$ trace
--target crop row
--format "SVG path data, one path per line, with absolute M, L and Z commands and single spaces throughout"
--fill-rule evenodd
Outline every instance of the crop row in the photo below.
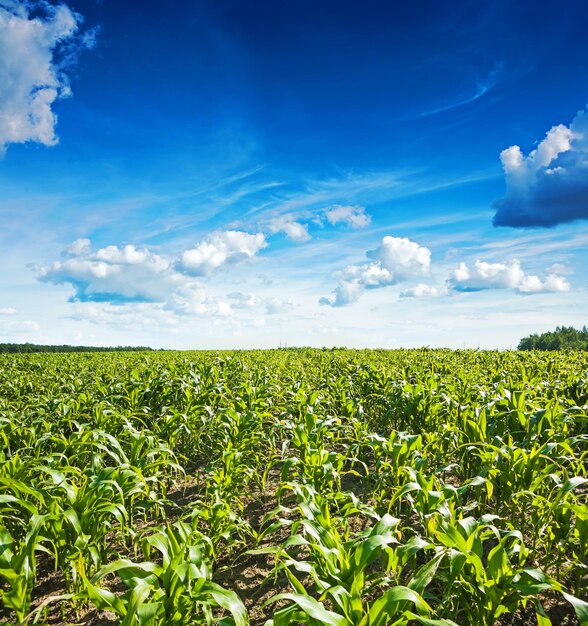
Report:
M 321 624 L 339 626 L 516 624 L 530 614 L 539 626 L 558 623 L 554 616 L 567 611 L 569 623 L 588 624 L 587 582 L 588 568 L 588 356 L 577 353 L 536 353 L 418 350 L 409 351 L 283 350 L 233 353 L 176 353 L 0 355 L 0 619 L 9 624 L 99 623 L 108 617 L 121 625 L 262 624 Z

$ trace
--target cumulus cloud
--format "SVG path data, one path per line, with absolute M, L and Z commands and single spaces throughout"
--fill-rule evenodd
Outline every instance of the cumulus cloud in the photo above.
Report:
M 76 35 L 82 17 L 73 12 L 64 4 L 54 6 L 42 0 L 25 2 L 2 0 L 0 4 L 0 154 L 4 152 L 8 144 L 32 141 L 49 146 L 55 145 L 58 140 L 55 131 L 57 118 L 51 106 L 58 99 L 72 95 L 64 67 L 75 58 L 74 49 L 92 46 L 92 35 L 80 36 Z M 55 52 L 62 52 L 62 62 L 57 62 L 54 57 Z
M 367 287 L 376 287 L 394 283 L 394 277 L 392 273 L 378 262 L 360 265 L 353 265 L 347 266 L 344 270 L 335 273 L 335 277 L 348 282 L 357 282 Z
M 1 307 L 0 310 L 0 315 L 9 316 L 15 315 L 17 314 L 17 310 L 15 308 L 11 307 Z
M 550 292 L 561 292 L 570 290 L 570 284 L 564 277 L 554 273 L 549 273 L 544 279 L 536 275 L 526 274 L 523 270 L 519 261 L 515 259 L 507 263 L 489 263 L 478 260 L 471 266 L 462 262 L 453 272 L 448 282 L 448 287 L 456 291 L 468 292 L 492 289 L 512 289 L 521 294 L 527 295 Z
M 333 275 L 339 281 L 336 287 L 330 295 L 319 300 L 320 304 L 338 307 L 347 305 L 357 301 L 365 290 L 382 287 L 427 275 L 430 269 L 431 257 L 430 250 L 406 238 L 399 238 L 385 235 L 377 249 L 366 251 L 366 256 L 373 261 L 359 265 L 350 265 Z
M 518 293 L 524 294 L 565 292 L 570 290 L 570 284 L 565 277 L 554 274 L 548 274 L 543 280 L 534 275 L 528 275 L 517 288 Z
M 74 289 L 73 301 L 83 303 L 90 302 L 111 304 L 116 306 L 133 303 L 146 303 L 157 304 L 179 315 L 200 315 L 225 316 L 234 314 L 233 308 L 227 300 L 210 294 L 207 285 L 178 270 L 175 259 L 154 253 L 147 249 L 129 245 L 120 247 L 111 245 L 92 251 L 90 241 L 78 240 L 66 249 L 67 259 L 36 268 L 37 278 L 43 282 L 72 285 Z M 88 311 L 113 311 L 109 309 L 96 307 Z M 117 314 L 131 309 L 117 309 Z
M 119 305 L 130 303 L 155 303 L 179 314 L 224 315 L 232 313 L 230 306 L 221 299 L 210 297 L 206 285 L 178 271 L 175 267 L 174 259 L 156 254 L 147 249 L 129 245 L 119 247 L 110 245 L 93 251 L 87 240 L 78 240 L 65 251 L 69 258 L 36 268 L 38 279 L 42 282 L 71 285 L 74 289 L 73 301 L 104 303 Z
M 378 248 L 367 252 L 367 257 L 373 259 L 378 263 L 393 274 L 396 283 L 405 280 L 428 274 L 430 268 L 431 256 L 430 250 L 406 238 L 400 238 L 389 236 L 385 236 Z
M 254 234 L 233 230 L 228 230 L 214 233 L 199 243 L 193 248 L 182 252 L 180 263 L 182 270 L 194 276 L 201 276 L 208 275 L 225 265 L 234 264 L 255 256 L 258 252 L 267 246 L 264 234 L 260 233 Z
M 290 215 L 285 215 L 271 219 L 269 226 L 269 232 L 272 234 L 283 233 L 291 240 L 297 243 L 302 243 L 310 240 L 311 238 L 308 231 L 308 225 L 297 221 Z
M 517 144 L 502 151 L 501 158 L 506 178 L 507 192 L 505 197 L 495 202 L 496 213 L 493 219 L 494 226 L 529 227 L 551 227 L 561 223 L 588 218 L 588 111 L 580 111 L 568 127 L 562 124 L 553 127 L 535 149 L 525 156 Z
M 160 308 L 174 315 L 229 317 L 240 311 L 248 310 L 255 316 L 285 312 L 294 306 L 291 299 L 270 298 L 236 292 L 221 296 L 211 294 L 208 285 L 190 274 L 196 267 L 190 268 L 190 273 L 181 271 L 183 266 L 179 259 L 162 255 L 133 245 L 118 246 L 110 245 L 94 250 L 89 239 L 79 239 L 66 248 L 60 261 L 35 267 L 38 280 L 48 283 L 70 285 L 74 290 L 72 301 L 79 304 L 93 303 L 109 306 L 77 307 L 92 321 L 110 323 L 115 319 L 133 319 L 135 315 L 143 316 L 154 311 L 155 319 L 160 318 Z M 197 268 L 207 272 L 224 264 L 237 262 L 231 255 L 253 255 L 263 240 L 256 236 L 229 231 L 211 236 L 204 244 L 199 244 L 201 257 Z M 217 257 L 210 250 L 210 246 L 214 247 Z M 131 306 L 140 304 L 157 306 Z
M 428 298 L 437 297 L 441 295 L 441 291 L 439 288 L 422 283 L 420 283 L 415 286 L 411 288 L 404 290 L 400 293 L 400 298 Z
M 352 206 L 334 205 L 324 210 L 324 218 L 332 225 L 343 224 L 351 228 L 357 229 L 367 227 L 370 223 L 371 219 L 363 206 Z
M 74 299 L 82 301 L 163 301 L 174 291 L 185 283 L 185 279 L 174 269 L 170 259 L 153 253 L 148 250 L 129 245 L 119 248 L 115 246 L 108 246 L 94 252 L 85 240 L 78 240 L 67 249 L 69 257 L 62 261 L 57 261 L 37 268 L 37 278 L 43 282 L 72 285 L 75 290 Z

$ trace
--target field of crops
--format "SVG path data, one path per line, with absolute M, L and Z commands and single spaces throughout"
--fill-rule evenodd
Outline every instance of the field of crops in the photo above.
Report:
M 0 355 L 0 624 L 183 625 L 219 623 L 285 626 L 295 624 L 340 626 L 588 624 L 588 355 L 577 353 L 535 353 L 424 350 L 392 351 L 298 350 L 222 353 L 147 353 Z

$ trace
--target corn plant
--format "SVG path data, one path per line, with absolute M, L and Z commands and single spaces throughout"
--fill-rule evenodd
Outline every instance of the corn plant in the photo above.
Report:
M 273 625 L 298 623 L 319 624 L 335 624 L 359 626 L 379 626 L 385 624 L 406 625 L 412 620 L 425 624 L 449 626 L 453 621 L 431 619 L 432 609 L 421 595 L 432 578 L 441 557 L 437 557 L 418 570 L 405 586 L 396 583 L 403 568 L 413 561 L 416 553 L 428 546 L 415 542 L 399 547 L 399 520 L 386 514 L 370 528 L 353 538 L 349 538 L 349 528 L 346 524 L 347 516 L 340 519 L 333 518 L 327 501 L 308 486 L 292 485 L 297 495 L 301 518 L 292 524 L 290 537 L 275 551 L 280 559 L 278 567 L 283 568 L 293 588 L 293 593 L 277 595 L 267 603 L 286 600 L 288 604 L 274 613 Z M 312 596 L 294 572 L 310 577 L 318 600 Z M 302 558 L 293 555 L 301 549 L 309 556 Z M 326 599 L 333 605 L 332 610 L 326 610 L 323 603 Z M 372 568 L 377 561 L 382 561 L 380 570 Z M 352 509 L 348 506 L 345 511 L 348 515 Z
M 447 566 L 440 571 L 444 591 L 441 601 L 441 610 L 468 623 L 492 626 L 501 615 L 515 612 L 520 605 L 525 605 L 530 601 L 535 605 L 537 618 L 542 626 L 550 624 L 537 596 L 541 591 L 552 590 L 563 592 L 563 586 L 540 570 L 525 566 L 530 551 L 525 547 L 521 533 L 517 531 L 501 532 L 494 523 L 498 517 L 490 515 L 477 520 L 471 517 L 458 520 L 454 525 L 440 519 L 429 524 L 438 543 L 449 549 Z M 585 610 L 581 601 L 566 594 L 565 598 L 570 600 L 581 619 Z
M 13 611 L 18 624 L 24 624 L 31 607 L 31 599 L 36 573 L 36 552 L 40 550 L 47 551 L 42 545 L 40 535 L 46 517 L 38 515 L 33 515 L 30 520 L 26 535 L 23 541 L 16 541 L 7 529 L 0 525 L 0 579 L 3 583 L 3 588 L 0 588 L 0 596 L 3 606 Z
M 214 613 L 219 609 L 229 612 L 235 626 L 246 626 L 248 619 L 244 606 L 236 594 L 211 581 L 210 548 L 206 538 L 184 523 L 178 522 L 147 536 L 143 541 L 143 552 L 147 558 L 157 555 L 161 564 L 149 560 L 137 563 L 124 559 L 117 560 L 101 568 L 91 579 L 84 578 L 85 590 L 81 597 L 86 598 L 99 608 L 114 611 L 120 619 L 121 626 L 161 625 L 174 624 L 181 626 L 196 624 L 211 624 L 220 620 Z M 115 573 L 128 589 L 122 596 L 118 596 L 99 584 L 101 580 Z M 229 623 L 224 617 L 223 623 Z

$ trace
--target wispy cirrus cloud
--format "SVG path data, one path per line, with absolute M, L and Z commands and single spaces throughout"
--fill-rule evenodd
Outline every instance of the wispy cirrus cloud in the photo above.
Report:
M 415 116 L 415 118 L 422 118 L 429 117 L 443 113 L 466 106 L 475 102 L 491 91 L 497 86 L 499 77 L 502 70 L 502 65 L 497 65 L 484 76 L 477 76 L 475 79 L 475 85 L 471 92 L 471 94 L 465 97 L 458 98 L 445 104 L 423 111 Z

